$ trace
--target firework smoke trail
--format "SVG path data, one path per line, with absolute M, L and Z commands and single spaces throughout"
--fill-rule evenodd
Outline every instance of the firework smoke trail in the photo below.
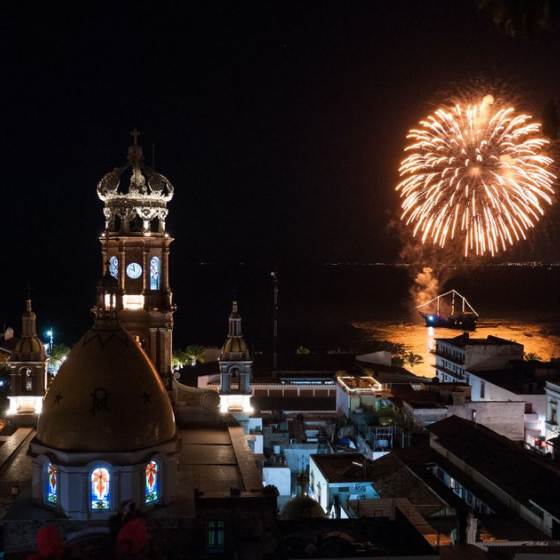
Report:
M 396 188 L 401 194 L 402 219 L 424 243 L 428 240 L 442 248 L 448 240 L 461 238 L 465 256 L 490 254 L 494 255 L 526 237 L 526 232 L 535 225 L 543 214 L 543 203 L 552 204 L 554 175 L 549 170 L 554 161 L 543 152 L 549 141 L 539 136 L 540 124 L 532 121 L 529 115 L 515 113 L 515 108 L 495 103 L 493 96 L 487 95 L 480 102 L 464 103 L 441 107 L 406 135 L 411 142 L 404 150 L 410 154 L 401 162 L 399 172 L 402 179 Z

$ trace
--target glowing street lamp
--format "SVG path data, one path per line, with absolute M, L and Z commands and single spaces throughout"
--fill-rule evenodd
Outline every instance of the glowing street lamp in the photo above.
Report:
M 54 341 L 54 332 L 52 328 L 51 328 L 45 333 L 49 340 L 49 353 L 53 353 L 52 352 Z

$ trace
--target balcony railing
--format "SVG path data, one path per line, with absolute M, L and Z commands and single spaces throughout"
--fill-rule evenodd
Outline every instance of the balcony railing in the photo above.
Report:
M 461 380 L 465 380 L 466 379 L 464 373 L 460 373 L 449 369 L 443 366 L 437 365 L 432 366 L 437 370 L 459 379 Z
M 435 353 L 436 355 L 437 356 L 453 362 L 457 364 L 464 364 L 465 360 L 464 356 L 456 354 L 452 354 L 444 350 L 442 350 L 436 347 Z

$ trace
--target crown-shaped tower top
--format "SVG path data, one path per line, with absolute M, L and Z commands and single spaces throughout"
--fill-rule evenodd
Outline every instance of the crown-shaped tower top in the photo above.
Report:
M 172 199 L 174 192 L 174 187 L 166 177 L 145 165 L 142 146 L 138 144 L 139 131 L 135 129 L 131 132 L 133 143 L 128 149 L 127 164 L 121 167 L 117 167 L 102 177 L 97 186 L 97 193 L 99 197 L 105 204 L 104 211 L 106 222 L 106 230 L 108 234 L 142 235 L 149 232 L 155 235 L 165 233 L 165 220 L 168 214 L 167 203 Z M 128 179 L 128 189 L 125 186 Z

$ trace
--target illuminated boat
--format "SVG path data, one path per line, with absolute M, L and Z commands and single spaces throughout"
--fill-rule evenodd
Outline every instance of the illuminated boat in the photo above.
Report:
M 472 331 L 476 329 L 478 319 L 479 315 L 469 303 L 465 297 L 455 290 L 451 290 L 417 307 L 419 313 L 425 321 L 427 327 L 435 327 L 455 329 L 466 331 Z

